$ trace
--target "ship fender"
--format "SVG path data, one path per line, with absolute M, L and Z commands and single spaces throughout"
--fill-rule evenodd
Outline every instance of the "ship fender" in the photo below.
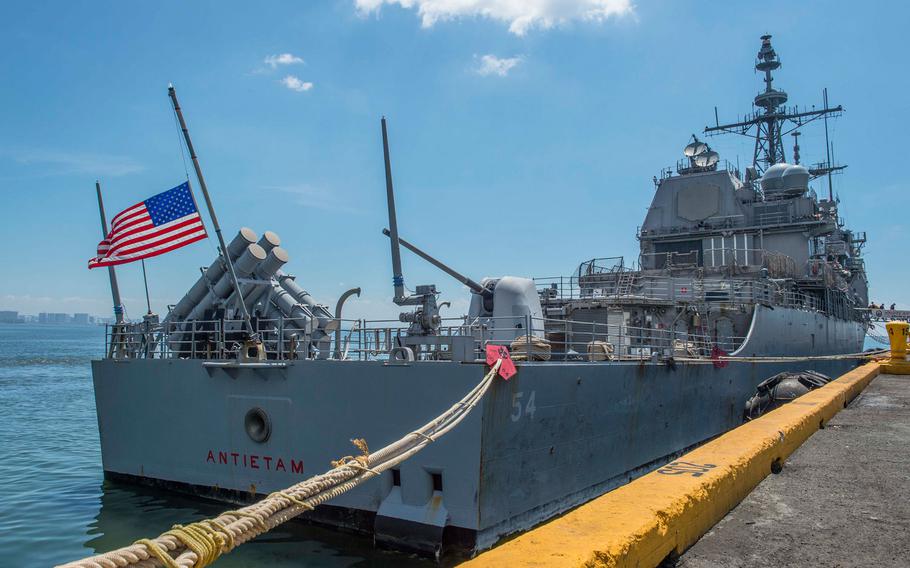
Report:
M 832 380 L 826 375 L 810 370 L 799 372 L 784 372 L 776 374 L 757 385 L 755 394 L 746 402 L 744 412 L 744 421 L 752 420 L 793 400 L 812 390 L 825 385 Z

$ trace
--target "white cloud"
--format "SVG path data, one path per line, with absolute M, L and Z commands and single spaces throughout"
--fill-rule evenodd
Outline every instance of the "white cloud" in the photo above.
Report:
M 297 77 L 292 75 L 286 75 L 281 81 L 282 84 L 289 89 L 298 92 L 305 92 L 311 90 L 314 85 L 312 82 L 303 81 Z
M 17 153 L 14 157 L 18 163 L 28 166 L 51 166 L 51 169 L 44 169 L 41 174 L 50 175 L 85 174 L 99 177 L 109 177 L 133 174 L 144 170 L 144 166 L 130 157 L 104 154 L 92 154 L 88 153 L 44 150 L 30 150 Z
M 336 211 L 350 213 L 363 213 L 356 206 L 352 206 L 353 202 L 350 197 L 337 190 L 331 190 L 327 188 L 303 183 L 299 184 L 275 186 L 266 186 L 262 189 L 273 191 L 278 191 L 290 195 L 295 203 L 303 207 L 328 211 Z
M 304 60 L 301 58 L 290 53 L 281 53 L 283 54 L 269 55 L 264 59 L 264 63 L 273 69 L 277 68 L 279 66 L 284 65 L 303 64 Z
M 631 15 L 634 10 L 631 0 L 354 0 L 357 11 L 362 15 L 378 13 L 383 5 L 399 5 L 405 9 L 416 9 L 423 27 L 432 27 L 436 22 L 466 17 L 483 17 L 508 24 L 511 33 L 521 36 L 534 28 L 546 29 L 575 20 L 600 22 L 609 18 Z
M 501 77 L 507 76 L 510 71 L 522 61 L 522 57 L 499 58 L 491 54 L 485 54 L 479 58 L 479 63 L 475 70 L 476 73 L 482 76 L 486 76 L 495 75 Z

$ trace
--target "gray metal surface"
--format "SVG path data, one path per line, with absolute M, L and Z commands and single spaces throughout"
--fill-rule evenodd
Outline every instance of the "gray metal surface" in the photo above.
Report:
M 494 387 L 482 404 L 457 430 L 401 466 L 398 500 L 416 509 L 427 508 L 433 495 L 432 473 L 442 474 L 442 503 L 448 512 L 447 524 L 477 532 L 477 547 L 489 546 L 504 535 L 530 526 L 663 463 L 673 455 L 741 423 L 743 405 L 760 381 L 779 370 L 811 368 L 836 376 L 852 362 L 768 365 L 738 364 L 719 370 L 708 361 L 675 367 L 647 362 L 535 363 L 522 365 L 517 376 Z M 328 469 L 330 461 L 352 451 L 349 440 L 364 436 L 373 447 L 383 446 L 431 418 L 477 384 L 485 369 L 481 365 L 434 362 L 389 365 L 379 362 L 294 360 L 281 368 L 207 367 L 202 360 L 104 360 L 92 363 L 105 472 L 260 494 L 264 494 Z M 804 330 L 820 325 L 830 331 L 819 335 L 816 352 L 829 352 L 838 348 L 821 337 L 837 340 L 840 349 L 861 347 L 862 328 L 799 310 L 762 310 L 743 349 L 785 355 L 814 352 Z M 392 492 L 391 475 L 386 474 L 330 502 L 336 506 L 375 513 Z M 244 430 L 244 417 L 251 408 L 262 408 L 270 417 L 273 433 L 266 443 L 255 443 Z M 794 332 L 782 335 L 780 321 L 789 321 Z

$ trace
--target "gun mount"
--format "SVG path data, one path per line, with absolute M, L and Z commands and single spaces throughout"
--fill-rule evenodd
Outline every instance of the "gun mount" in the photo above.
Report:
M 414 294 L 406 294 L 401 264 L 398 230 L 390 158 L 386 119 L 382 116 L 381 124 L 389 224 L 389 232 L 393 273 L 394 303 L 399 306 L 417 306 L 412 312 L 403 312 L 398 316 L 402 322 L 411 323 L 408 331 L 409 335 L 435 335 L 441 322 L 437 300 L 438 293 L 434 284 L 418 285 Z
M 486 279 L 480 283 L 462 274 L 399 236 L 394 197 L 386 120 L 384 116 L 381 120 L 389 226 L 383 232 L 390 240 L 393 275 L 394 301 L 399 306 L 418 306 L 411 312 L 404 312 L 399 315 L 400 320 L 411 324 L 408 330 L 409 336 L 424 337 L 436 335 L 441 322 L 437 300 L 438 294 L 435 284 L 417 286 L 414 294 L 406 295 L 401 265 L 400 247 L 403 246 L 469 288 L 473 295 L 468 315 L 475 320 L 487 321 L 498 316 L 518 316 L 513 325 L 496 333 L 504 338 L 514 339 L 518 335 L 528 334 L 543 337 L 542 329 L 536 329 L 524 320 L 542 315 L 539 299 L 535 291 L 533 281 L 525 278 L 509 277 Z M 497 306 L 496 298 L 501 298 Z
M 469 288 L 472 293 L 480 295 L 488 305 L 487 309 L 492 311 L 492 303 L 493 292 L 490 286 L 485 287 L 474 280 L 458 272 L 449 266 L 404 239 L 399 237 L 399 244 L 412 252 L 452 277 Z M 387 229 L 383 229 L 383 234 L 388 237 L 392 233 Z

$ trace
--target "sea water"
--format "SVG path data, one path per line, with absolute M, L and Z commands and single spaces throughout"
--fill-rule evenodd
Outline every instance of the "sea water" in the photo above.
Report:
M 102 479 L 103 475 L 91 375 L 90 361 L 103 355 L 104 331 L 102 327 L 25 324 L 0 324 L 0 521 L 0 567 L 50 566 L 128 545 L 138 539 L 157 536 L 174 525 L 212 517 L 230 506 Z M 293 522 L 278 528 L 231 552 L 216 563 L 217 567 L 272 566 L 344 567 L 349 566 L 432 566 L 428 560 L 374 549 L 370 538 Z

